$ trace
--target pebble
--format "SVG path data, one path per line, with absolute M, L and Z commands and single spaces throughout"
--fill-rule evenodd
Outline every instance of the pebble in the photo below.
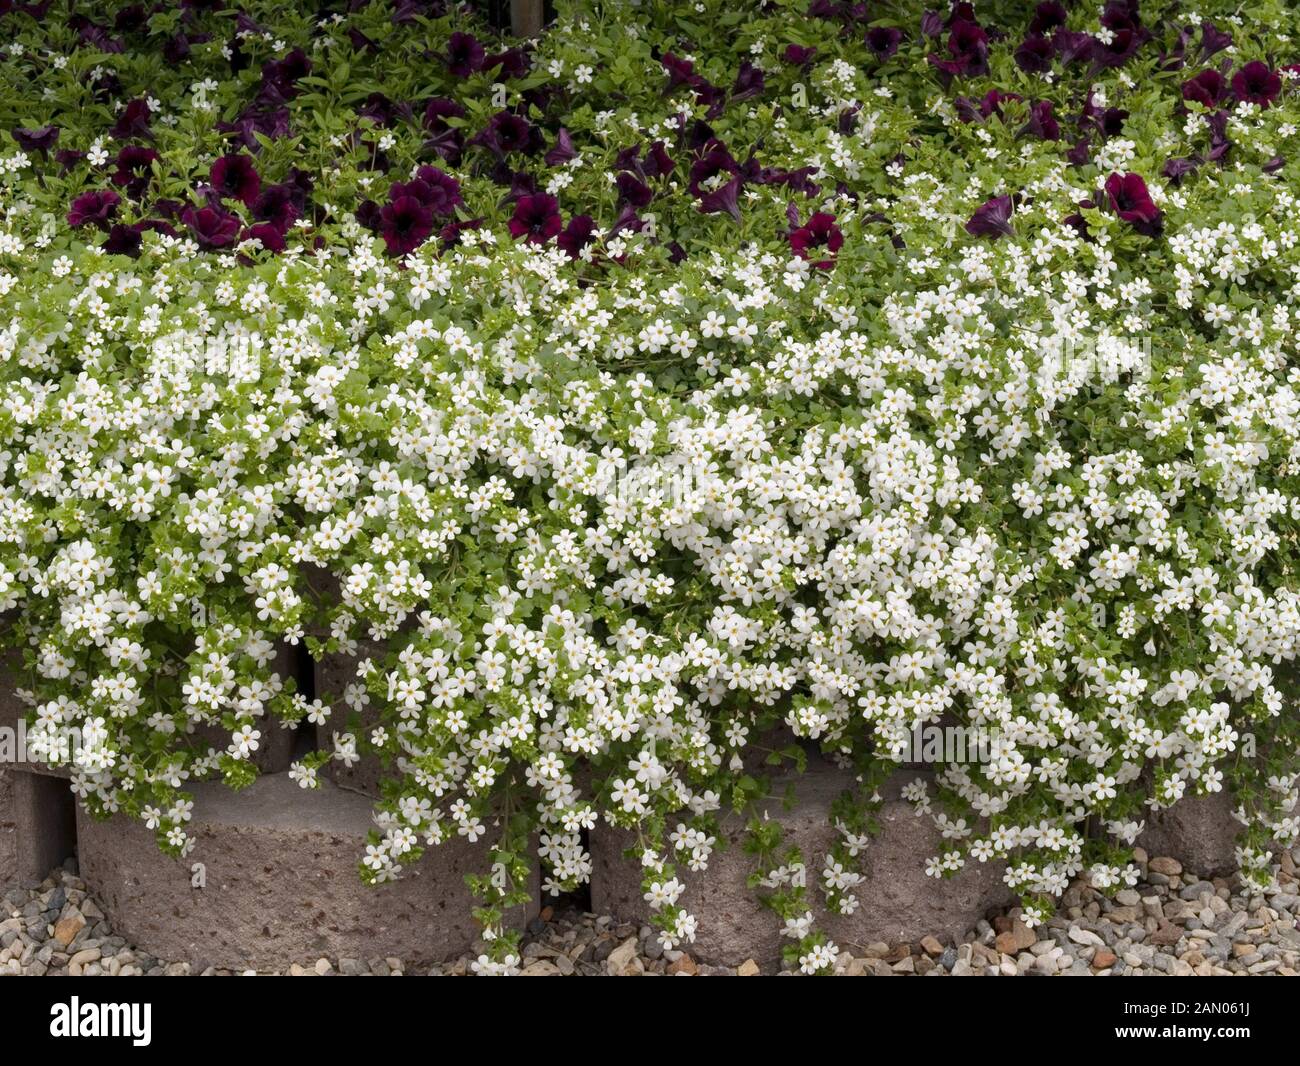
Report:
M 1032 929 L 1016 909 L 978 925 L 952 947 L 931 936 L 910 944 L 840 945 L 837 975 L 1013 976 L 1018 975 L 1300 975 L 1300 896 L 1296 857 L 1288 853 L 1274 870 L 1278 885 L 1259 896 L 1234 889 L 1225 880 L 1203 880 L 1186 871 L 1177 860 L 1159 856 L 1148 860 L 1148 879 L 1108 897 L 1079 881 L 1071 885 L 1054 918 Z M 12 890 L 0 902 L 0 975 L 226 975 L 234 972 L 204 963 L 168 962 L 135 950 L 106 924 L 103 913 L 75 873 L 61 868 L 32 890 Z M 687 943 L 665 951 L 654 930 L 570 908 L 548 909 L 524 937 L 520 972 L 530 976 L 646 975 L 701 976 L 792 972 L 748 958 L 733 966 L 701 963 Z M 391 976 L 407 972 L 403 959 L 321 958 L 302 960 L 277 972 L 298 976 Z M 466 975 L 480 949 L 421 973 Z

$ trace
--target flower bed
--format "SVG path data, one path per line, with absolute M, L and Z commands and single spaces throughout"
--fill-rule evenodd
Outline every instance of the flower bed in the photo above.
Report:
M 547 893 L 574 890 L 592 871 L 584 834 L 602 821 L 629 834 L 645 897 L 669 947 L 696 935 L 684 871 L 704 877 L 727 821 L 748 818 L 752 882 L 805 972 L 829 969 L 836 954 L 812 912 L 854 913 L 884 784 L 920 726 L 952 725 L 989 739 L 987 760 L 943 763 L 931 783 L 904 791 L 944 841 L 927 865 L 937 879 L 992 861 L 1037 922 L 1076 875 L 1113 890 L 1137 879 L 1128 851 L 1154 809 L 1228 789 L 1245 824 L 1237 858 L 1246 877 L 1267 880 L 1270 843 L 1297 839 L 1297 714 L 1289 670 L 1300 640 L 1296 172 L 1296 14 L 1273 0 L 1252 9 L 1113 0 L 1102 9 L 1004 3 L 874 11 L 835 2 L 568 4 L 536 43 L 499 40 L 464 10 L 406 0 L 309 11 L 269 4 L 0 4 L 0 123 L 14 143 L 0 159 L 0 610 L 11 612 L 36 756 L 70 771 L 87 812 L 140 818 L 166 852 L 190 853 L 190 781 L 249 786 L 274 729 L 328 739 L 288 771 L 305 790 L 365 757 L 386 767 L 360 877 L 388 882 L 450 837 L 492 845 L 474 887 L 489 940 L 483 972 L 514 969 L 516 937 L 501 915 L 528 902 L 535 858 Z M 761 817 L 773 775 L 802 768 L 812 748 L 857 775 L 830 808 L 835 833 L 821 854 L 806 854 Z M 275 655 L 282 642 L 359 669 L 340 701 L 301 690 Z

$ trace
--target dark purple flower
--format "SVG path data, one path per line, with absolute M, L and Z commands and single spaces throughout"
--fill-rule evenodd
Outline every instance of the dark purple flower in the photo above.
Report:
M 1124 28 L 1112 32 L 1109 40 L 1104 41 L 1099 38 L 1093 38 L 1091 57 L 1096 66 L 1116 68 L 1124 65 L 1139 49 L 1143 41 L 1142 35 L 1136 29 Z
M 1256 60 L 1246 64 L 1232 77 L 1232 89 L 1239 101 L 1251 103 L 1267 109 L 1281 92 L 1281 77 L 1261 61 Z
M 718 142 L 713 142 L 712 147 L 693 162 L 690 169 L 688 186 L 692 194 L 698 197 L 704 194 L 703 186 L 718 175 L 724 173 L 735 174 L 738 169 L 736 162 L 729 152 Z
M 210 182 L 219 197 L 223 199 L 237 199 L 249 206 L 256 198 L 261 188 L 261 181 L 251 157 L 240 154 L 229 154 L 218 159 L 213 166 L 210 175 Z
M 648 152 L 643 168 L 646 175 L 652 178 L 662 178 L 672 173 L 675 168 L 675 162 L 669 155 L 663 142 L 658 140 L 653 142 Z
M 1217 108 L 1224 98 L 1227 86 L 1223 75 L 1216 69 L 1207 69 L 1182 84 L 1182 96 L 1185 101 L 1197 103 L 1211 109 Z
M 1080 60 L 1089 58 L 1092 54 L 1095 42 L 1092 36 L 1082 31 L 1074 31 L 1062 28 L 1053 35 L 1052 42 L 1063 66 L 1067 67 Z
M 473 35 L 462 32 L 455 32 L 449 37 L 445 59 L 449 72 L 458 78 L 466 78 L 482 69 L 486 55 L 485 49 Z
M 782 56 L 783 61 L 794 66 L 804 67 L 810 64 L 818 49 L 814 47 L 791 44 L 784 49 Z
M 1009 222 L 1013 209 L 1012 196 L 1006 195 L 989 199 L 975 211 L 971 218 L 965 225 L 966 232 L 974 236 L 990 236 L 995 239 L 1002 235 L 1012 236 L 1014 232 Z
M 255 219 L 272 224 L 283 232 L 299 217 L 300 211 L 298 191 L 289 183 L 263 186 L 259 194 L 250 206 L 251 213 Z
M 529 55 L 523 48 L 514 47 L 499 53 L 488 55 L 484 60 L 483 69 L 487 70 L 499 67 L 498 77 L 504 80 L 523 76 L 528 71 L 530 63 Z
M 160 158 L 159 153 L 153 149 L 129 144 L 119 151 L 115 161 L 116 169 L 110 179 L 113 184 L 126 189 L 127 195 L 134 199 L 139 199 L 147 187 L 151 176 L 152 164 Z
M 1059 124 L 1053 114 L 1053 104 L 1049 101 L 1040 101 L 1031 105 L 1029 122 L 1019 132 L 1019 136 L 1030 135 L 1043 140 L 1055 141 L 1060 139 L 1061 134 Z
M 619 195 L 619 203 L 629 204 L 635 208 L 645 208 L 653 198 L 653 192 L 651 188 L 629 171 L 623 171 L 616 176 L 616 185 Z
M 1050 71 L 1056 50 L 1051 41 L 1044 36 L 1032 35 L 1025 38 L 1014 54 L 1015 61 L 1020 69 L 1028 73 L 1046 73 Z
M 500 157 L 518 152 L 530 154 L 542 146 L 541 135 L 525 117 L 509 111 L 501 111 L 493 116 L 484 130 L 474 138 L 474 142 L 482 145 Z
M 835 265 L 835 256 L 843 245 L 844 239 L 833 215 L 823 212 L 818 212 L 811 215 L 805 224 L 793 229 L 789 234 L 789 244 L 795 255 L 804 260 L 811 260 L 814 250 L 823 249 L 830 255 L 813 262 L 812 266 L 827 271 Z
M 702 196 L 698 208 L 703 214 L 726 213 L 738 222 L 742 220 L 739 208 L 739 194 L 743 184 L 741 177 L 737 175 L 717 189 Z
M 114 224 L 109 231 L 108 235 L 102 246 L 103 251 L 109 254 L 122 254 L 133 258 L 138 257 L 142 241 L 141 227 L 137 225 Z
M 442 131 L 450 128 L 446 120 L 450 118 L 462 118 L 466 116 L 466 110 L 460 103 L 449 98 L 441 97 L 434 97 L 427 102 L 424 113 L 424 126 L 431 131 Z
M 547 166 L 560 166 L 576 158 L 578 154 L 568 130 L 562 126 L 558 132 L 555 146 L 546 152 L 544 160 Z
M 34 129 L 16 128 L 11 131 L 12 136 L 21 149 L 26 152 L 39 152 L 42 158 L 48 158 L 48 154 L 58 140 L 60 132 L 58 127 L 50 125 Z
M 892 27 L 873 27 L 867 31 L 865 42 L 868 49 L 877 61 L 882 62 L 894 56 L 898 51 L 903 38 L 902 30 Z
M 379 215 L 379 231 L 385 242 L 390 256 L 399 257 L 414 251 L 432 234 L 434 227 L 433 215 L 429 208 L 414 196 L 401 196 L 385 205 Z
M 214 250 L 231 245 L 236 242 L 240 231 L 240 222 L 236 215 L 218 206 L 208 206 L 202 207 L 188 206 L 181 213 L 181 221 L 188 227 L 201 249 Z
M 1197 165 L 1195 159 L 1183 158 L 1171 158 L 1163 165 L 1162 174 L 1175 186 L 1180 184 L 1185 176 L 1195 172 Z
M 1048 0 L 1038 4 L 1029 26 L 1029 34 L 1044 35 L 1066 24 L 1068 13 L 1062 5 L 1052 0 Z
M 455 207 L 463 203 L 460 184 L 455 178 L 436 167 L 425 165 L 417 169 L 417 180 L 423 184 L 427 190 L 422 200 L 436 215 L 448 215 L 453 213 Z
M 559 234 L 563 227 L 557 200 L 554 196 L 542 193 L 520 198 L 516 203 L 514 213 L 508 224 L 509 231 L 515 239 L 524 238 L 531 243 L 542 244 Z
M 93 225 L 101 229 L 106 229 L 108 221 L 115 213 L 121 201 L 121 197 L 113 190 L 96 190 L 86 192 L 78 196 L 73 200 L 67 219 L 70 226 L 77 228 L 87 225 Z
M 151 136 L 150 125 L 150 107 L 145 99 L 135 99 L 129 102 L 111 129 L 111 135 L 118 140 L 137 139 L 147 139 Z
M 1138 8 L 1138 0 L 1109 0 L 1102 11 L 1101 24 L 1106 28 L 1115 32 L 1126 30 L 1136 31 L 1141 29 L 1141 23 Z
M 380 222 L 381 208 L 377 202 L 367 198 L 359 203 L 354 213 L 356 220 L 365 228 L 374 232 L 378 232 Z
M 1202 61 L 1207 60 L 1214 55 L 1230 46 L 1233 42 L 1233 37 L 1230 32 L 1220 31 L 1214 23 L 1206 21 L 1201 24 L 1202 32 Z
M 1111 207 L 1119 217 L 1130 224 L 1140 233 L 1150 236 L 1158 235 L 1161 227 L 1161 213 L 1152 200 L 1145 182 L 1140 175 L 1134 173 L 1124 174 L 1114 173 L 1106 180 L 1105 191 Z
M 765 80 L 763 71 L 747 60 L 743 60 L 740 66 L 732 88 L 731 101 L 736 102 L 755 97 L 761 94 L 765 86 Z
M 572 217 L 565 229 L 558 236 L 556 240 L 557 245 L 572 259 L 579 259 L 582 249 L 594 239 L 595 229 L 594 223 L 591 217 L 586 215 L 578 215 Z
M 257 239 L 264 250 L 277 254 L 285 249 L 285 237 L 284 232 L 274 225 L 268 222 L 262 222 L 249 227 L 245 228 L 241 236 L 241 240 Z
M 977 23 L 963 19 L 958 19 L 951 24 L 946 48 L 950 58 L 944 61 L 935 56 L 930 57 L 931 63 L 943 72 L 951 75 L 965 77 L 982 75 L 988 72 L 987 56 L 988 52 L 988 35 Z
M 669 90 L 682 85 L 694 86 L 700 80 L 694 72 L 693 62 L 681 59 L 670 52 L 665 52 L 661 57 L 660 62 L 669 76 Z

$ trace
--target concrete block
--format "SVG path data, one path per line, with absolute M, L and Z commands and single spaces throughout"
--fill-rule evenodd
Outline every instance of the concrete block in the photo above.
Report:
M 1231 815 L 1235 800 L 1225 790 L 1211 795 L 1185 797 L 1166 810 L 1149 812 L 1146 819 L 1146 827 L 1136 842 L 1151 858 L 1167 856 L 1177 859 L 1188 872 L 1204 877 L 1229 876 L 1238 870 L 1235 851 L 1238 836 L 1246 828 Z
M 488 872 L 488 848 L 457 838 L 429 851 L 396 882 L 373 887 L 361 883 L 357 869 L 371 822 L 371 805 L 366 799 L 325 782 L 319 791 L 302 790 L 284 774 L 267 775 L 235 794 L 216 783 L 196 783 L 192 834 L 197 841 L 193 853 L 180 861 L 159 852 L 153 834 L 137 822 L 120 817 L 98 823 L 78 809 L 80 873 L 99 900 L 114 930 L 142 949 L 168 961 L 206 962 L 219 967 L 268 969 L 325 956 L 364 958 L 395 956 L 414 964 L 444 960 L 468 950 L 477 936 L 465 874 Z M 533 903 L 510 913 L 510 924 L 520 928 L 537 914 L 539 890 L 534 872 Z M 192 886 L 192 865 L 202 863 L 206 887 Z
M 768 807 L 768 816 L 781 822 L 787 843 L 799 846 L 808 865 L 808 878 L 818 926 L 843 948 L 854 950 L 874 942 L 913 943 L 928 935 L 956 941 L 981 919 L 1015 901 L 1001 880 L 1002 866 L 971 862 L 954 879 L 943 881 L 925 876 L 925 860 L 942 852 L 945 844 L 929 817 L 917 817 L 912 806 L 898 795 L 903 785 L 923 775 L 911 770 L 895 774 L 881 794 L 886 798 L 878 815 L 884 830 L 867 845 L 864 881 L 854 891 L 861 905 L 852 916 L 830 915 L 821 904 L 820 876 L 825 854 L 836 838 L 829 811 L 835 796 L 852 785 L 852 775 L 817 760 L 806 773 L 776 783 L 772 794 L 782 795 L 787 781 L 795 786 L 798 804 L 788 812 L 775 802 Z M 698 918 L 697 941 L 684 948 L 700 961 L 731 966 L 751 958 L 765 967 L 776 967 L 787 939 L 780 935 L 781 922 L 746 884 L 754 859 L 743 850 L 744 820 L 730 815 L 723 824 L 729 847 L 712 855 L 707 872 L 693 873 L 678 862 L 678 876 L 687 887 L 679 903 Z M 593 910 L 629 921 L 644 921 L 652 913 L 642 896 L 639 864 L 622 856 L 632 836 L 602 823 L 591 832 Z
M 39 883 L 56 867 L 75 853 L 74 797 L 66 781 L 54 776 L 29 772 L 4 765 L 0 770 L 0 892 L 15 886 L 28 887 Z
M 387 651 L 385 642 L 361 641 L 355 655 L 327 654 L 314 664 L 316 697 L 333 709 L 325 724 L 317 728 L 317 747 L 329 752 L 333 752 L 333 733 L 349 732 L 348 721 L 355 713 L 343 699 L 349 685 L 357 682 L 357 663 L 368 657 L 380 662 Z M 397 772 L 392 766 L 386 769 L 380 757 L 364 752 L 364 743 L 371 729 L 378 724 L 379 714 L 368 706 L 359 716 L 361 725 L 354 730 L 362 753 L 359 761 L 349 768 L 333 758 L 324 768 L 323 774 L 342 788 L 374 798 L 380 795 L 380 783 L 386 775 Z

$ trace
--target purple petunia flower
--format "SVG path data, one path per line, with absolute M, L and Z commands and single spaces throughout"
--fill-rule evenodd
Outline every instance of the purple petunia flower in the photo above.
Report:
M 946 46 L 949 58 L 945 60 L 933 55 L 929 57 L 931 63 L 942 72 L 955 76 L 966 77 L 982 75 L 988 73 L 988 34 L 975 22 L 960 18 L 952 21 Z
M 290 183 L 263 186 L 259 194 L 250 206 L 252 216 L 259 221 L 270 223 L 283 231 L 298 218 L 301 210 L 299 203 L 300 194 Z
M 739 194 L 743 185 L 742 178 L 737 175 L 715 190 L 702 196 L 697 208 L 704 214 L 719 213 L 727 213 L 737 222 L 742 221 L 739 206 Z
M 635 208 L 643 208 L 649 205 L 654 195 L 650 187 L 629 171 L 622 171 L 617 176 L 615 182 L 618 193 L 618 202 L 628 204 Z
M 236 199 L 249 206 L 256 198 L 261 188 L 261 181 L 251 157 L 240 154 L 229 154 L 218 159 L 213 165 L 210 176 L 210 182 L 219 197 L 223 199 Z
M 572 217 L 565 229 L 556 238 L 557 245 L 572 259 L 580 258 L 582 249 L 594 240 L 595 228 L 592 218 L 586 215 L 578 215 Z
M 782 52 L 783 61 L 793 66 L 804 67 L 810 64 L 817 52 L 815 47 L 790 44 Z
M 137 225 L 115 224 L 111 228 L 106 239 L 101 247 L 105 253 L 125 255 L 134 258 L 139 255 L 142 241 L 141 227 Z
M 448 40 L 447 51 L 444 58 L 450 73 L 458 78 L 466 78 L 483 69 L 486 53 L 482 45 L 473 35 L 462 32 L 453 32 Z
M 544 161 L 547 166 L 560 166 L 576 158 L 578 154 L 568 130 L 561 127 L 557 134 L 556 144 L 544 156 Z
M 1281 77 L 1261 61 L 1256 60 L 1246 64 L 1232 78 L 1232 89 L 1238 100 L 1257 105 L 1264 109 L 1268 108 L 1281 91 Z
M 399 196 L 383 207 L 379 214 L 378 223 L 380 234 L 386 243 L 389 254 L 396 258 L 416 250 L 434 231 L 433 212 L 415 196 Z
M 1161 230 L 1162 220 L 1161 213 L 1154 203 L 1143 178 L 1135 173 L 1122 174 L 1114 173 L 1106 181 L 1104 188 L 1111 207 L 1119 217 L 1130 224 L 1138 232 L 1148 236 L 1157 236 Z
M 501 111 L 491 117 L 486 128 L 474 138 L 474 143 L 482 145 L 500 158 L 514 153 L 532 154 L 542 146 L 540 133 L 525 117 L 509 111 Z
M 991 198 L 979 207 L 965 225 L 966 232 L 974 236 L 989 236 L 995 239 L 1002 235 L 1012 236 L 1014 232 L 1009 222 L 1013 209 L 1013 202 L 1010 195 Z
M 282 252 L 286 245 L 284 232 L 272 223 L 262 222 L 246 228 L 241 235 L 241 240 L 257 239 L 264 250 L 274 253 Z
M 1045 35 L 1058 28 L 1065 26 L 1069 14 L 1062 5 L 1052 0 L 1047 0 L 1038 4 L 1029 26 L 1029 33 L 1036 35 Z
M 1051 41 L 1040 35 L 1030 35 L 1024 39 L 1014 53 L 1015 62 L 1020 69 L 1028 73 L 1048 73 L 1051 69 L 1056 50 Z
M 1202 61 L 1206 61 L 1214 55 L 1230 46 L 1233 42 L 1233 35 L 1229 32 L 1219 30 L 1214 23 L 1206 21 L 1201 23 L 1202 35 L 1202 46 L 1201 55 Z
M 1056 141 L 1060 139 L 1061 133 L 1059 124 L 1053 114 L 1053 106 L 1051 101 L 1040 101 L 1031 105 L 1029 122 L 1020 130 L 1018 136 L 1030 135 L 1043 140 Z
M 508 224 L 509 233 L 516 239 L 524 238 L 531 243 L 539 244 L 544 243 L 561 232 L 563 224 L 558 208 L 558 201 L 554 196 L 543 193 L 521 197 L 516 203 L 514 214 Z
M 180 219 L 188 228 L 201 248 L 207 250 L 216 250 L 233 244 L 237 240 L 240 230 L 240 222 L 236 215 L 218 206 L 208 206 L 202 207 L 188 206 L 181 213 Z
M 77 228 L 87 225 L 93 225 L 101 229 L 106 229 L 108 220 L 114 215 L 121 201 L 119 194 L 111 190 L 96 190 L 83 193 L 73 200 L 67 219 L 70 226 Z
M 868 49 L 877 61 L 882 62 L 894 56 L 898 51 L 903 39 L 902 31 L 893 27 L 873 27 L 867 31 L 865 42 Z
M 835 266 L 835 256 L 843 245 L 844 239 L 833 215 L 825 212 L 818 212 L 811 215 L 805 224 L 791 230 L 788 239 L 792 252 L 801 259 L 811 260 L 813 250 L 824 249 L 829 255 L 811 263 L 816 269 L 829 270 Z
M 53 125 L 48 125 L 43 127 L 33 129 L 23 128 L 16 128 L 11 131 L 12 137 L 22 150 L 26 152 L 39 152 L 42 158 L 48 158 L 48 154 L 59 138 L 59 128 Z
M 117 140 L 140 139 L 147 139 L 151 137 L 150 124 L 150 107 L 145 99 L 135 99 L 129 102 L 111 129 L 110 134 Z
M 1227 87 L 1223 75 L 1216 69 L 1207 69 L 1182 84 L 1182 97 L 1186 101 L 1200 104 L 1207 108 L 1214 109 L 1224 100 Z
M 160 158 L 159 153 L 153 149 L 129 144 L 119 151 L 115 161 L 116 168 L 110 179 L 114 185 L 124 188 L 131 199 L 139 199 L 147 187 L 151 176 L 152 164 Z

